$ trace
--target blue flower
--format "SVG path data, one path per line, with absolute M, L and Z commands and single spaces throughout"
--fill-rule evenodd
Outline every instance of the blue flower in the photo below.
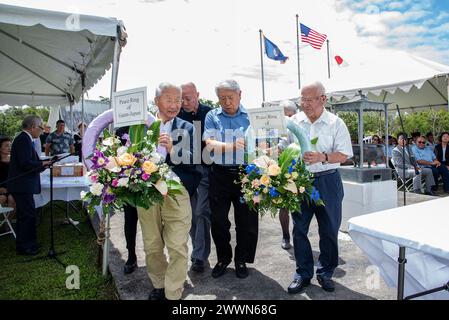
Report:
M 243 196 L 239 198 L 239 202 L 242 204 L 244 204 L 246 202 Z
M 251 174 L 253 171 L 257 169 L 256 165 L 255 164 L 251 164 L 246 167 L 246 172 L 247 174 Z
M 260 193 L 256 191 L 255 194 L 255 196 L 258 196 L 259 194 Z
M 311 196 L 312 200 L 316 202 L 317 201 L 320 199 L 320 194 L 318 190 L 314 187 L 313 188 L 313 189 L 311 193 Z
M 288 171 L 289 174 L 292 174 L 293 170 L 293 166 L 289 166 Z
M 276 189 L 277 188 L 271 187 L 269 192 L 270 196 L 274 198 L 275 197 L 279 196 L 279 194 Z
M 294 158 L 292 161 L 292 166 L 295 166 L 297 162 Z

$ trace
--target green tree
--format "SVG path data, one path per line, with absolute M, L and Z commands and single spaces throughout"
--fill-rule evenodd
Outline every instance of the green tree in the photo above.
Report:
M 25 117 L 32 114 L 40 116 L 44 122 L 47 121 L 49 114 L 49 107 L 10 107 L 0 112 L 0 134 L 5 135 L 10 137 L 14 137 L 21 130 L 22 126 L 22 122 Z
M 200 98 L 199 101 L 202 104 L 209 106 L 213 108 L 217 108 L 220 107 L 219 103 L 217 102 L 214 103 L 213 101 L 208 99 Z

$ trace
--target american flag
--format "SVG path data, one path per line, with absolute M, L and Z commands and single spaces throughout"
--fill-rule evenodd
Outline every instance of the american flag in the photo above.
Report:
M 307 43 L 308 43 L 314 48 L 320 50 L 327 37 L 327 35 L 323 34 L 321 34 L 310 28 L 302 24 L 300 24 L 301 34 L 301 38 L 302 42 Z

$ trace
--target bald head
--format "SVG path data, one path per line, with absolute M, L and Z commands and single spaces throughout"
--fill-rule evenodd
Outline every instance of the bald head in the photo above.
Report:
M 181 85 L 182 91 L 182 101 L 183 99 L 182 106 L 183 110 L 187 112 L 195 112 L 198 110 L 199 100 L 199 94 L 196 87 L 194 83 L 190 82 L 185 84 Z

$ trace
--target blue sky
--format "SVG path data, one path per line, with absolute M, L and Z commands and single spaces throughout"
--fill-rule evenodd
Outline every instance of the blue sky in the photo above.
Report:
M 449 0 L 403 0 L 399 1 L 377 0 L 337 0 L 336 2 L 341 9 L 352 11 L 351 21 L 355 22 L 357 32 L 359 36 L 372 40 L 380 46 L 399 48 L 403 50 L 407 49 L 412 50 L 416 54 L 432 58 L 441 63 L 449 64 Z
M 332 67 L 333 79 L 337 79 L 338 73 L 343 77 L 346 71 L 359 66 L 372 69 L 366 79 L 376 83 L 382 81 L 403 81 L 402 70 L 394 73 L 398 79 L 384 75 L 389 71 L 394 71 L 395 62 L 402 57 L 404 51 L 433 61 L 449 65 L 449 0 L 322 0 L 316 1 L 302 0 L 60 0 L 0 0 L 0 2 L 14 5 L 67 12 L 113 17 L 123 20 L 128 34 L 128 43 L 121 54 L 118 90 L 147 86 L 150 98 L 157 84 L 162 81 L 181 83 L 192 81 L 196 83 L 202 97 L 215 100 L 214 86 L 218 81 L 228 78 L 235 78 L 244 90 L 242 100 L 245 106 L 258 107 L 262 99 L 260 61 L 259 28 L 290 59 L 282 65 L 265 57 L 264 68 L 266 97 L 268 101 L 298 96 L 297 76 L 295 15 L 299 13 L 301 22 L 319 32 L 327 34 L 330 41 L 331 51 L 342 56 L 351 68 Z M 316 80 L 326 81 L 328 75 L 326 50 L 319 51 L 301 43 L 301 82 L 305 83 Z M 96 99 L 100 96 L 109 96 L 109 71 L 103 80 L 88 92 L 88 98 Z M 410 79 L 419 79 L 421 75 L 410 74 Z M 352 75 L 344 78 L 356 81 Z M 402 51 L 397 54 L 389 51 Z M 342 86 L 343 82 L 335 81 Z

